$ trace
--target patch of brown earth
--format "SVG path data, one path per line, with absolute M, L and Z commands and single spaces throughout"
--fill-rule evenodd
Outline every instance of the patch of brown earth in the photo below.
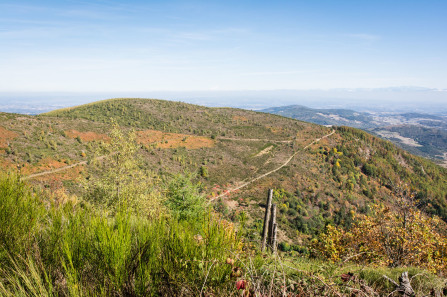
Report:
M 151 130 L 145 130 L 143 131 L 137 131 L 137 138 L 140 143 L 146 145 L 155 144 L 161 148 L 171 148 L 184 147 L 188 149 L 197 149 L 205 147 L 213 147 L 215 142 L 211 139 L 206 137 L 183 134 L 171 133 L 166 133 L 161 131 Z
M 232 118 L 233 121 L 238 122 L 248 122 L 248 118 L 241 116 L 234 115 Z
M 64 162 L 61 162 L 48 157 L 39 161 L 37 165 L 33 166 L 26 164 L 22 169 L 22 173 L 26 175 L 27 175 L 38 172 L 42 172 L 51 170 L 63 167 L 68 165 Z
M 7 148 L 10 140 L 11 140 L 19 136 L 16 132 L 10 131 L 0 126 L 0 148 Z
M 56 181 L 77 180 L 81 174 L 85 169 L 85 165 L 81 165 L 79 166 L 73 167 L 65 170 L 45 175 L 40 176 L 34 179 L 37 180 L 35 181 L 46 183 L 53 183 Z
M 264 126 L 268 129 L 273 133 L 277 134 L 278 133 L 284 132 L 284 129 L 283 128 L 278 126 L 279 127 L 269 126 Z
M 223 200 L 224 205 L 225 205 L 232 210 L 236 209 L 238 207 L 239 203 L 236 201 L 230 199 L 227 199 Z
M 76 130 L 67 130 L 69 131 L 65 131 L 66 135 L 71 138 L 75 138 L 79 137 L 81 140 L 86 142 L 98 140 L 109 141 L 110 139 L 110 137 L 104 134 L 101 134 L 93 132 L 80 132 Z
M 17 169 L 16 164 L 15 164 L 9 160 L 1 159 L 0 157 L 0 168 L 4 170 L 15 169 L 16 167 Z

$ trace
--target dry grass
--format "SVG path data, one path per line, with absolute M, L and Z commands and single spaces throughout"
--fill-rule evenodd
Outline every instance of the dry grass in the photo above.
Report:
M 266 125 L 268 126 L 264 126 L 268 129 L 273 133 L 276 134 L 284 133 L 285 131 L 284 127 L 278 126 L 272 126 Z
M 270 152 L 274 147 L 272 144 L 271 146 L 269 146 L 261 151 L 256 155 L 255 156 L 255 157 L 259 157 L 264 155 Z
M 186 134 L 170 133 L 166 133 L 161 131 L 151 130 L 145 130 L 143 131 L 138 131 L 137 134 L 138 141 L 142 144 L 146 145 L 155 144 L 161 148 L 171 148 L 184 147 L 188 149 L 197 149 L 206 147 L 209 148 L 214 146 L 214 141 L 207 137 L 190 135 Z
M 47 171 L 63 167 L 68 165 L 66 163 L 55 160 L 49 157 L 48 157 L 38 162 L 38 164 L 34 166 L 27 164 L 22 168 L 22 173 L 26 175 L 32 174 L 33 173 Z
M 101 134 L 93 132 L 80 132 L 76 130 L 67 130 L 69 131 L 65 131 L 66 135 L 71 138 L 75 138 L 79 137 L 81 140 L 86 142 L 98 140 L 109 141 L 110 139 L 110 137 L 104 134 Z
M 36 181 L 43 183 L 50 184 L 55 181 L 60 181 L 77 180 L 85 169 L 85 165 L 82 165 L 74 167 L 65 170 L 45 175 L 40 176 L 35 178 Z
M 242 116 L 234 115 L 232 118 L 233 121 L 238 122 L 247 122 L 249 121 L 247 117 Z
M 4 159 L 0 158 L 0 168 L 1 168 L 5 170 L 12 169 L 16 168 L 17 164 L 7 159 Z
M 16 132 L 10 131 L 0 126 L 0 148 L 4 148 L 8 147 L 8 145 L 9 141 L 19 136 Z

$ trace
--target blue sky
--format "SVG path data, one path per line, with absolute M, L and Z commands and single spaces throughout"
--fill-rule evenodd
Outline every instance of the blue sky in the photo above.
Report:
M 258 90 L 291 89 L 371 88 L 395 86 L 416 86 L 447 89 L 447 1 L 422 0 L 418 1 L 343 0 L 319 1 L 132 1 L 4 1 L 0 2 L 0 92 L 101 92 L 105 91 L 130 92 L 161 90 L 177 91 L 188 90 Z

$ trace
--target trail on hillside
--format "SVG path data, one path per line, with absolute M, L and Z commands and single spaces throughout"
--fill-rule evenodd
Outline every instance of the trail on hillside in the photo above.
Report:
M 253 139 L 247 138 L 237 138 L 223 137 L 219 137 L 216 139 L 223 140 L 241 141 L 261 141 L 275 143 L 291 143 L 294 141 L 292 140 L 277 140 L 263 139 L 251 138 Z
M 240 189 L 254 182 L 275 172 L 279 170 L 288 164 L 300 151 L 299 149 L 290 157 L 279 167 L 261 175 L 235 188 L 227 190 L 222 194 L 211 199 L 210 198 L 210 202 L 222 197 L 232 192 Z M 24 180 L 32 179 L 33 178 L 46 175 L 55 173 L 76 167 L 82 165 L 86 165 L 88 161 L 82 161 L 77 163 L 58 168 L 38 173 L 31 174 L 22 178 Z M 225 138 L 219 138 L 229 140 L 250 141 L 262 141 L 277 142 L 288 143 L 292 142 L 291 140 L 279 141 L 263 139 L 247 139 Z M 304 147 L 302 150 L 306 149 L 312 145 L 325 138 L 330 136 L 335 133 L 335 129 L 332 132 L 320 138 L 316 139 L 311 143 Z M 99 161 L 107 156 L 100 156 L 94 159 Z
M 246 182 L 239 186 L 226 190 L 224 193 L 217 196 L 209 200 L 209 202 L 211 202 L 215 200 L 225 196 L 235 191 L 245 187 L 260 179 L 261 179 L 275 172 L 288 165 L 293 158 L 300 152 L 308 148 L 312 145 L 318 142 L 323 139 L 328 137 L 334 134 L 336 130 L 332 130 L 331 133 L 316 139 L 312 142 L 304 147 L 303 149 L 296 151 L 280 166 L 270 171 L 252 179 L 251 180 Z
M 22 180 L 26 180 L 41 176 L 55 173 L 69 169 L 82 165 L 86 165 L 87 163 L 87 161 L 83 161 L 76 163 L 62 167 L 50 170 L 45 171 L 38 173 L 31 174 L 27 176 L 22 177 Z M 95 160 L 100 160 L 105 158 L 107 156 L 98 156 L 100 157 L 96 157 Z
M 39 173 L 31 174 L 27 176 L 22 177 L 22 180 L 26 180 L 41 176 L 59 172 L 62 171 L 78 166 L 87 164 L 87 161 L 83 161 L 81 162 L 66 166 L 50 170 L 41 172 Z
M 77 163 L 76 163 L 58 168 L 45 171 L 37 173 L 31 174 L 27 176 L 22 177 L 22 180 L 26 180 L 41 176 L 47 175 L 55 173 L 73 168 L 82 165 L 86 165 L 88 161 L 82 161 Z M 237 141 L 269 141 L 265 139 L 250 139 L 228 138 L 224 138 L 220 137 L 217 139 L 221 139 Z M 281 141 L 274 140 L 269 142 L 284 143 L 290 143 L 293 141 L 289 140 Z M 171 139 L 164 139 L 161 141 L 154 142 L 151 144 L 163 143 L 166 141 L 173 140 Z M 104 158 L 107 156 L 100 156 L 96 158 L 95 159 L 95 160 L 99 160 Z

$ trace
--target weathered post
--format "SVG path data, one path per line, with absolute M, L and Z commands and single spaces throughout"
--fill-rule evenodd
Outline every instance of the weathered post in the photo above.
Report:
M 274 226 L 276 223 L 276 204 L 272 204 L 271 206 L 271 210 L 269 226 L 268 239 L 267 241 L 269 246 L 272 247 L 273 239 L 273 230 Z
M 261 246 L 261 251 L 264 251 L 265 249 L 267 238 L 269 230 L 270 217 L 271 205 L 272 198 L 273 194 L 273 189 L 269 189 L 266 207 L 264 222 L 262 239 Z
M 276 221 L 273 226 L 272 239 L 271 245 L 272 249 L 272 253 L 273 252 L 275 253 L 277 249 L 277 243 L 276 245 L 277 239 L 277 226 Z
M 395 285 L 395 291 L 399 292 L 402 296 L 407 297 L 414 297 L 415 293 L 411 285 L 407 270 L 406 272 L 402 272 L 401 276 L 399 276 L 399 284 L 392 279 L 385 275 L 383 275 L 383 277 Z

